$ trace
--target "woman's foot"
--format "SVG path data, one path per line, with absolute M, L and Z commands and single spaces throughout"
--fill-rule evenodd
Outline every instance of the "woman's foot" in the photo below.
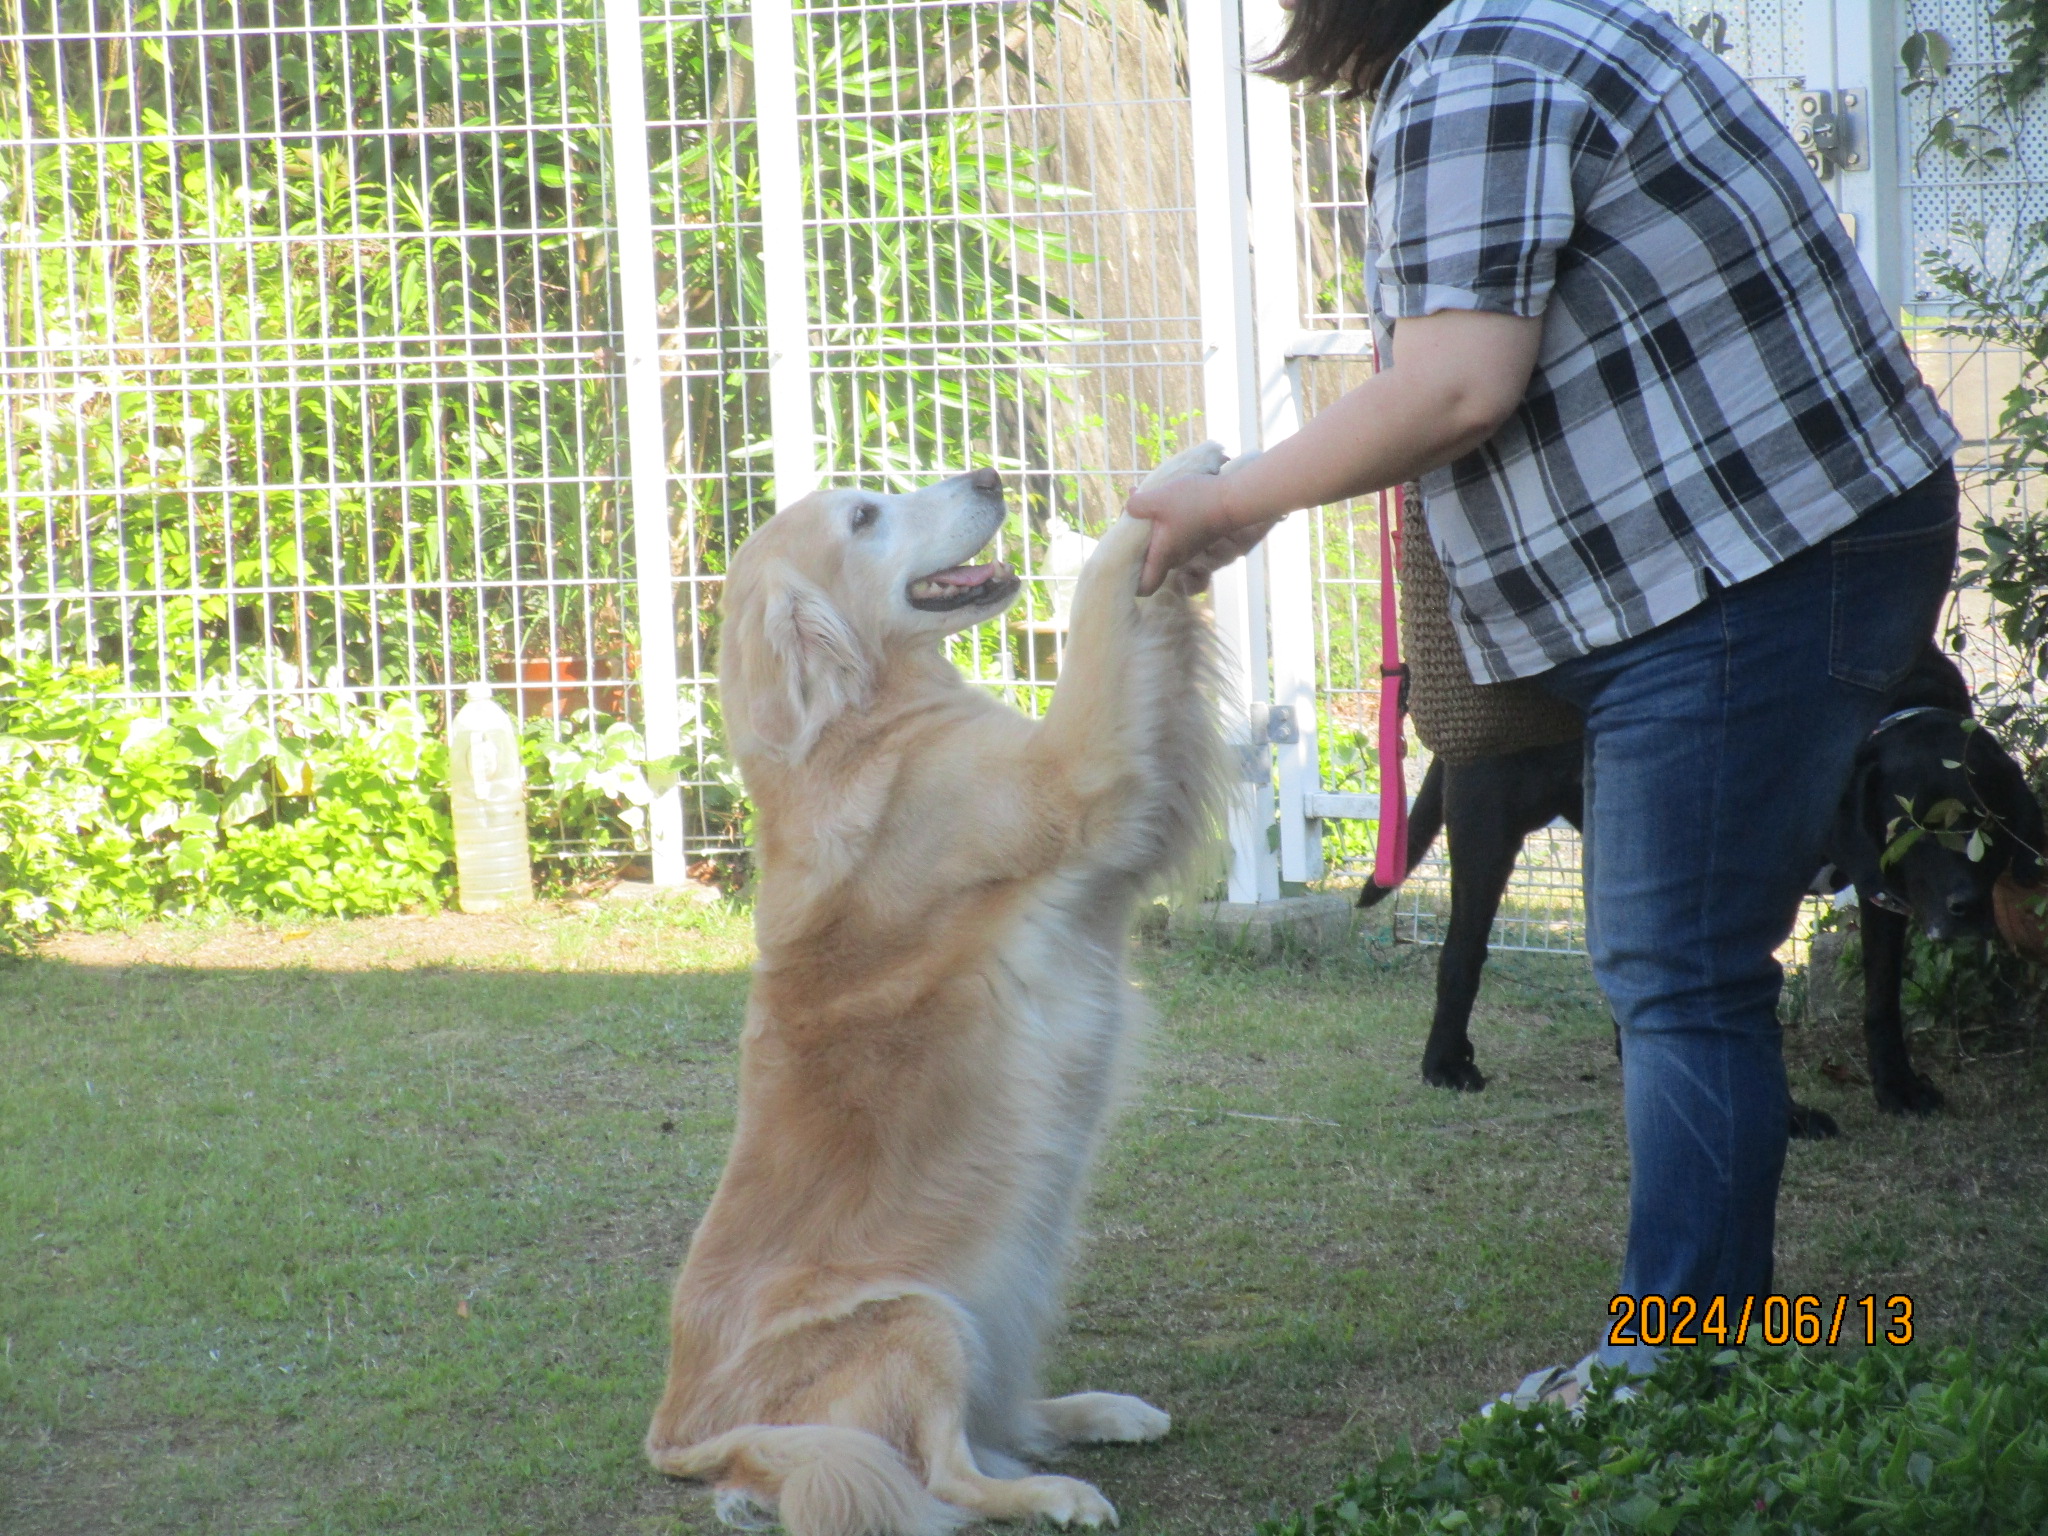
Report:
M 1583 1415 L 1585 1400 L 1592 1389 L 1591 1372 L 1599 1362 L 1597 1353 L 1591 1353 L 1572 1365 L 1556 1365 L 1532 1372 L 1515 1388 L 1480 1408 L 1480 1416 L 1489 1417 L 1498 1403 L 1526 1409 L 1546 1402 L 1562 1406 L 1575 1418 Z M 1612 1401 L 1623 1402 L 1638 1396 L 1636 1389 L 1626 1384 L 1618 1384 L 1609 1391 Z

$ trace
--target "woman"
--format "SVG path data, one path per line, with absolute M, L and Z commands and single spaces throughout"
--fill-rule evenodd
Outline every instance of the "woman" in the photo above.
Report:
M 1856 259 L 1852 243 L 1786 131 L 1741 80 L 1664 15 L 1631 0 L 1302 0 L 1267 70 L 1282 79 L 1374 97 L 1368 168 L 1374 317 L 1392 330 L 1390 366 L 1233 477 L 1177 482 L 1133 497 L 1129 511 L 1154 523 L 1146 589 L 1180 566 L 1200 575 L 1246 548 L 1284 514 L 1417 478 L 1471 673 L 1480 683 L 1532 676 L 1586 714 L 1588 950 L 1621 1030 L 1632 1177 L 1622 1293 L 1724 1300 L 1731 1329 L 1746 1298 L 1769 1293 L 1788 1098 L 1775 1009 L 1782 976 L 1772 954 L 1787 938 L 1856 748 L 1939 616 L 1954 557 L 1958 497 L 1949 460 L 1958 441 Z M 1534 1375 L 1518 1395 L 1575 1396 L 1595 1355 Z M 1657 1351 L 1608 1342 L 1597 1360 L 1647 1371 Z

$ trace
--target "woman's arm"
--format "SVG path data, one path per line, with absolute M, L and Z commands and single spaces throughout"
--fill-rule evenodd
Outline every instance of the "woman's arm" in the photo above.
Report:
M 1543 320 L 1483 311 L 1447 310 L 1397 322 L 1391 366 L 1343 396 L 1292 436 L 1227 477 L 1185 477 L 1134 495 L 1125 510 L 1154 524 L 1140 593 L 1154 592 L 1169 572 L 1191 562 L 1209 571 L 1242 553 L 1281 515 L 1395 485 L 1457 459 L 1489 439 L 1521 402 L 1537 355 Z

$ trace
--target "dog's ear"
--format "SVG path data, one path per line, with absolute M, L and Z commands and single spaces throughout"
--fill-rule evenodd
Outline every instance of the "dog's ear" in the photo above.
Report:
M 1882 778 L 1876 753 L 1865 746 L 1856 755 L 1849 784 L 1838 806 L 1827 849 L 1840 874 L 1861 891 L 1881 890 L 1885 885 L 1882 856 L 1891 815 L 1882 801 Z
M 770 560 L 754 571 L 736 575 L 728 590 L 720 660 L 721 693 L 734 751 L 761 750 L 795 763 L 807 756 L 822 731 L 842 713 L 865 703 L 872 683 L 872 666 L 857 634 L 826 593 L 783 560 Z
M 2041 880 L 2044 852 L 2048 852 L 2048 831 L 2044 831 L 2043 811 L 2020 766 L 1981 728 L 1971 734 L 1971 777 L 1985 804 L 1997 820 L 2010 846 L 2009 867 L 2016 882 L 2032 886 Z

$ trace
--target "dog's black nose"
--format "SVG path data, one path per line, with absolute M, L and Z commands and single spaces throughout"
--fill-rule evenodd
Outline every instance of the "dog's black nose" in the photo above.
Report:
M 1001 486 L 1001 479 L 998 471 L 992 467 L 985 466 L 972 471 L 969 477 L 974 488 L 985 491 L 999 490 Z

